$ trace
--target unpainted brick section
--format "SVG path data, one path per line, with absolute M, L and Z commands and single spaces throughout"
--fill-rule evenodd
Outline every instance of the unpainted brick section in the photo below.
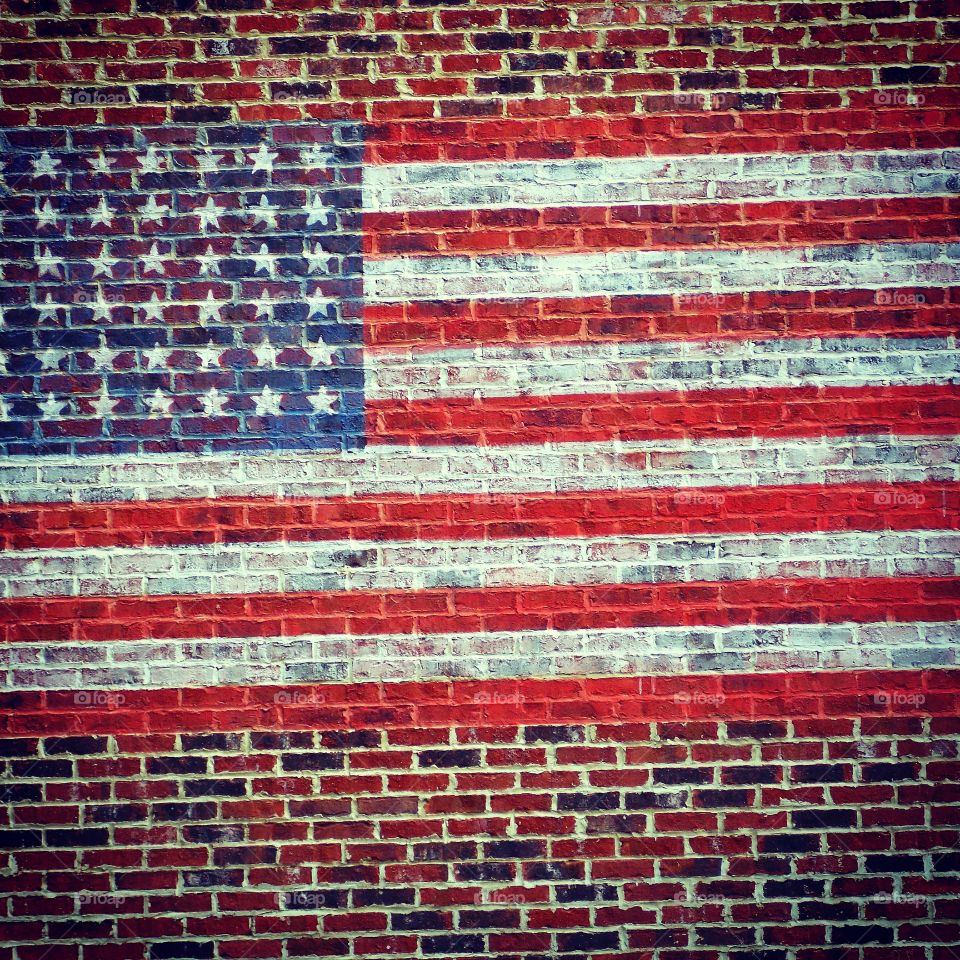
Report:
M 820 958 L 825 945 L 855 945 L 858 957 L 878 957 L 887 949 L 912 957 L 932 926 L 947 951 L 960 939 L 951 904 L 956 892 L 960 728 L 949 718 L 837 716 L 828 720 L 674 722 L 303 732 L 27 737 L 0 740 L 4 769 L 5 956 L 33 957 L 54 939 L 67 956 L 125 957 L 466 956 L 551 956 L 588 951 L 603 956 Z
M 54 122 L 78 116 L 131 123 L 183 120 L 204 123 L 224 119 L 365 118 L 562 115 L 587 113 L 791 107 L 801 94 L 811 109 L 890 105 L 948 104 L 958 74 L 950 61 L 950 47 L 959 34 L 957 11 L 948 3 L 921 2 L 793 4 L 715 0 L 700 4 L 634 2 L 591 6 L 565 0 L 545 8 L 531 3 L 403 0 L 396 4 L 331 4 L 323 11 L 296 0 L 267 4 L 257 0 L 123 0 L 111 3 L 8 2 L 0 60 L 3 122 Z M 70 65 L 70 72 L 49 69 L 60 60 Z

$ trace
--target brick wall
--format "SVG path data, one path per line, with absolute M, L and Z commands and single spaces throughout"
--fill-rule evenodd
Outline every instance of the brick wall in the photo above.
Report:
M 8 0 L 0 56 L 3 98 L 0 126 L 26 122 L 205 123 L 239 120 L 353 117 L 366 119 L 553 116 L 693 110 L 837 109 L 882 106 L 951 106 L 959 74 L 952 48 L 960 37 L 960 11 L 952 0 L 880 0 L 876 2 L 778 3 L 551 3 L 547 5 L 403 0 L 394 4 L 276 0 Z
M 546 343 L 589 343 L 588 364 L 642 333 L 654 365 L 657 343 L 711 337 L 729 346 L 745 336 L 807 338 L 770 379 L 766 401 L 724 394 L 712 434 L 682 395 L 602 409 L 489 407 L 482 425 L 389 401 L 391 385 L 426 382 L 418 365 L 378 368 L 380 438 L 396 443 L 497 442 L 534 422 L 549 452 L 383 453 L 368 473 L 300 457 L 213 462 L 3 464 L 3 551 L 84 550 L 66 577 L 133 575 L 117 550 L 149 548 L 159 570 L 196 546 L 255 558 L 263 583 L 298 584 L 296 600 L 265 587 L 251 599 L 168 596 L 50 602 L 37 563 L 2 557 L 0 769 L 0 960 L 138 960 L 338 956 L 787 960 L 953 960 L 960 955 L 960 743 L 956 582 L 924 579 L 954 569 L 956 535 L 912 541 L 910 531 L 958 527 L 957 399 L 926 394 L 909 377 L 956 377 L 957 282 L 923 269 L 930 246 L 956 241 L 960 3 L 945 0 L 803 3 L 501 3 L 472 0 L 0 0 L 0 128 L 111 126 L 119 143 L 145 128 L 177 142 L 212 131 L 228 144 L 237 124 L 364 120 L 367 155 L 384 165 L 364 241 L 369 257 L 622 247 L 714 259 L 717 284 L 741 245 L 896 242 L 908 251 L 896 289 L 722 289 L 703 296 L 610 289 L 602 263 L 592 295 L 539 300 L 528 310 L 508 301 L 433 303 L 400 294 L 366 305 L 367 344 L 394 350 L 495 341 L 534 353 Z M 674 172 L 645 171 L 667 194 L 639 208 L 631 197 L 597 221 L 544 194 L 536 211 L 459 209 L 447 161 L 584 159 L 575 190 L 601 187 L 605 158 L 687 154 Z M 469 589 L 499 561 L 490 543 L 509 536 L 576 538 L 681 536 L 630 582 L 637 559 L 601 542 L 618 587 L 572 581 L 559 599 L 537 586 Z M 453 564 L 462 589 L 325 597 L 286 542 L 363 542 L 350 564 L 382 578 L 426 541 L 470 538 L 491 551 Z M 825 543 L 843 569 L 822 580 L 745 580 L 689 587 L 711 536 L 747 570 L 750 550 L 767 541 L 807 535 Z M 899 366 L 865 403 L 844 391 L 791 398 L 787 363 L 826 379 L 836 363 L 862 363 L 841 337 L 900 336 Z M 835 173 L 802 158 L 847 149 L 910 152 L 926 196 L 895 196 L 899 174 L 803 208 L 801 199 Z M 718 188 L 744 171 L 705 155 L 771 152 L 780 195 L 745 209 L 740 196 L 687 216 L 684 174 Z M 447 209 L 391 213 L 390 163 L 432 161 Z M 600 456 L 562 443 L 599 437 L 628 443 Z M 842 406 L 850 420 L 820 443 L 819 428 Z M 756 423 L 778 424 L 777 444 L 758 450 Z M 396 493 L 401 477 L 417 478 L 417 496 Z M 246 550 L 252 530 L 271 550 Z M 631 488 L 611 498 L 611 474 Z M 573 473 L 589 495 L 562 487 Z M 392 559 L 368 547 L 390 539 Z

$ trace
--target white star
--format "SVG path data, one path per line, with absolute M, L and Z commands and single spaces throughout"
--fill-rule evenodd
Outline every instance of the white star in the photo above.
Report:
M 208 291 L 207 297 L 205 301 L 199 304 L 199 322 L 202 324 L 212 320 L 216 322 L 220 322 L 220 312 L 222 304 L 214 299 L 213 291 Z
M 211 340 L 206 347 L 202 347 L 194 348 L 194 352 L 197 354 L 201 367 L 207 369 L 214 369 L 219 368 L 220 362 L 221 351 L 215 347 Z
M 109 174 L 112 166 L 115 161 L 106 157 L 102 148 L 98 148 L 97 154 L 87 161 L 90 165 L 94 173 Z
M 199 399 L 204 409 L 204 413 L 208 416 L 218 416 L 223 414 L 223 407 L 229 400 L 229 396 L 222 396 L 219 392 L 216 387 L 212 387 L 206 394 L 202 395 Z
M 218 206 L 215 202 L 213 196 L 208 196 L 205 206 L 194 211 L 199 218 L 199 229 L 204 232 L 210 228 L 220 229 L 219 216 L 224 213 L 224 208 Z
M 63 355 L 60 351 L 52 348 L 48 348 L 40 354 L 41 369 L 45 371 L 59 369 L 59 365 Z
M 151 417 L 162 415 L 168 415 L 173 404 L 173 399 L 165 395 L 158 387 L 152 396 L 147 398 L 147 403 Z
M 261 144 L 257 152 L 251 155 L 250 158 L 254 165 L 251 172 L 262 170 L 272 174 L 273 168 L 273 161 L 278 157 L 278 153 L 274 152 L 270 152 L 265 144 Z
M 312 145 L 303 153 L 302 158 L 303 162 L 308 165 L 314 167 L 320 166 L 327 167 L 333 163 L 334 159 L 328 151 L 317 145 Z
M 340 395 L 334 390 L 328 390 L 324 388 L 317 392 L 306 398 L 309 400 L 314 413 L 334 413 L 333 405 L 340 399 Z
M 337 352 L 338 348 L 330 345 L 321 340 L 316 345 L 304 347 L 305 351 L 310 356 L 311 365 L 316 365 L 329 366 L 332 362 L 334 356 Z
M 145 204 L 140 207 L 141 218 L 143 222 L 153 222 L 160 223 L 169 212 L 170 208 L 168 205 L 158 205 L 155 194 L 150 194 Z
M 307 398 L 313 409 L 316 414 L 325 414 L 334 413 L 333 404 L 338 401 L 339 396 L 336 392 L 325 389 L 323 389 L 316 394 L 307 396 Z
M 278 207 L 270 203 L 265 195 L 261 195 L 259 203 L 249 208 L 254 218 L 254 225 L 258 222 L 263 222 L 269 227 L 275 228 L 278 226 L 277 215 Z
M 148 273 L 156 273 L 160 275 L 165 275 L 165 264 L 166 258 L 161 257 L 158 247 L 158 243 L 154 242 L 149 253 L 143 256 L 142 274 L 146 275 Z
M 3 397 L 0 397 L 0 420 L 5 421 L 9 419 L 9 409 L 8 405 L 6 401 Z
M 322 250 L 319 242 L 315 244 L 312 252 L 310 251 L 309 244 L 305 243 L 303 256 L 307 261 L 307 271 L 310 275 L 316 272 L 327 272 L 329 260 L 326 254 Z
M 47 226 L 56 226 L 58 222 L 57 214 L 52 205 L 51 201 L 48 197 L 41 208 L 39 198 L 35 200 L 35 214 L 39 230 Z
M 103 384 L 99 395 L 96 401 L 91 401 L 92 412 L 96 413 L 99 417 L 104 418 L 110 415 L 114 412 L 117 403 L 112 401 L 107 390 L 106 384 Z
M 327 218 L 334 213 L 333 209 L 325 205 L 320 195 L 316 193 L 311 199 L 308 205 L 304 208 L 308 215 L 306 223 L 307 226 L 322 222 L 326 223 Z
M 258 365 L 263 366 L 275 366 L 278 352 L 277 350 L 268 339 L 264 339 L 263 341 L 250 348 L 257 360 Z
M 308 310 L 307 320 L 309 320 L 315 316 L 322 314 L 325 318 L 327 308 L 334 304 L 334 300 L 316 293 L 317 294 L 307 296 Z
M 106 346 L 105 336 L 101 335 L 100 341 L 100 345 L 96 351 L 87 351 L 89 356 L 94 362 L 95 369 L 112 369 L 113 361 L 120 352 L 111 349 Z
M 39 313 L 38 320 L 41 322 L 52 320 L 56 320 L 58 312 L 63 308 L 63 304 L 53 304 L 51 293 L 47 292 L 44 303 L 36 307 Z
M 271 279 L 276 277 L 277 264 L 278 256 L 270 252 L 266 244 L 261 244 L 258 253 L 252 254 L 251 257 L 254 261 L 255 265 L 254 273 L 266 272 Z
M 144 156 L 138 157 L 137 161 L 141 168 L 141 173 L 146 174 L 159 173 L 163 169 L 164 163 L 164 157 L 158 154 L 154 145 L 150 145 L 147 150 Z
M 161 300 L 157 292 L 153 291 L 150 301 L 142 306 L 145 321 L 154 320 L 162 322 L 164 320 L 163 311 L 164 304 Z
M 31 160 L 35 177 L 46 176 L 53 176 L 61 164 L 60 160 L 52 157 L 48 151 L 44 150 L 40 156 Z
M 104 296 L 102 289 L 97 288 L 97 296 L 93 308 L 94 311 L 92 320 L 96 321 L 101 319 L 108 320 L 111 318 L 111 309 Z
M 221 275 L 218 255 L 214 253 L 212 245 L 208 244 L 206 252 L 197 256 L 200 266 L 200 272 L 202 276 Z
M 109 207 L 105 196 L 101 196 L 99 204 L 97 208 L 91 208 L 89 212 L 91 219 L 91 226 L 101 224 L 108 227 L 112 225 L 113 217 L 113 212 Z
M 113 266 L 120 261 L 109 255 L 109 246 L 103 243 L 99 257 L 91 258 L 88 261 L 93 269 L 92 277 L 105 276 L 113 280 Z
M 268 322 L 272 322 L 274 315 L 274 303 L 268 300 L 268 291 L 263 288 L 260 299 L 254 301 L 256 308 L 255 319 L 266 318 Z
M 274 393 L 269 386 L 265 386 L 260 394 L 253 397 L 254 402 L 256 406 L 256 414 L 260 416 L 276 415 L 277 416 L 281 415 L 280 404 L 283 398 L 282 394 Z
M 66 409 L 64 402 L 55 400 L 52 392 L 47 395 L 46 400 L 38 405 L 45 418 L 50 419 L 57 417 L 64 413 Z
M 45 246 L 40 256 L 35 259 L 39 268 L 39 277 L 49 275 L 55 278 L 61 278 L 61 269 L 63 262 L 59 257 L 54 256 L 51 252 L 49 247 Z
M 142 351 L 142 356 L 146 363 L 146 370 L 157 369 L 165 369 L 167 365 L 167 350 L 158 344 Z
M 215 173 L 219 172 L 219 164 L 224 160 L 223 156 L 212 153 L 209 148 L 204 148 L 202 152 L 196 155 L 197 165 L 198 169 L 204 173 Z

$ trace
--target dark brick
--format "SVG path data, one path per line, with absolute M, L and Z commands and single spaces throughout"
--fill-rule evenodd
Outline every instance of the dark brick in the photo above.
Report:
M 739 79 L 736 71 L 696 71 L 680 74 L 680 89 L 684 91 L 735 88 L 739 85 Z
M 533 36 L 531 33 L 513 32 L 493 32 L 476 34 L 471 38 L 474 48 L 479 51 L 494 51 L 525 50 L 531 48 Z
M 109 845 L 109 831 L 104 828 L 77 828 L 75 829 L 49 829 L 45 831 L 45 845 L 52 847 L 97 847 Z
M 265 732 L 254 732 L 250 734 L 251 745 L 253 749 L 279 751 L 291 749 L 311 749 L 314 745 L 314 736 L 312 732 L 269 733 Z M 233 140 L 222 140 L 218 142 L 236 142 Z
M 939 83 L 941 78 L 941 67 L 937 66 L 892 66 L 880 68 L 880 82 L 885 85 L 894 84 L 918 84 L 922 85 Z
M 609 902 L 618 900 L 617 888 L 606 885 L 577 884 L 579 885 L 564 885 L 556 887 L 556 903 Z
M 208 760 L 204 757 L 174 756 L 167 756 L 163 757 L 148 757 L 146 763 L 146 770 L 149 775 L 171 775 L 204 774 L 208 772 Z
M 73 763 L 69 760 L 26 760 L 24 761 L 12 761 L 11 769 L 13 776 L 35 779 L 62 779 L 73 778 Z
M 485 949 L 484 937 L 477 935 L 460 935 L 425 936 L 421 940 L 421 948 L 424 954 L 433 955 L 441 954 L 445 955 L 468 954 L 473 953 L 482 954 Z
M 107 753 L 109 742 L 108 737 L 80 736 L 69 737 L 48 738 L 44 739 L 44 753 L 48 755 L 55 754 L 65 754 L 86 755 Z
M 513 76 L 511 77 L 495 77 L 479 78 L 475 81 L 477 93 L 481 95 L 494 94 L 508 95 L 515 94 L 529 94 L 535 92 L 535 81 L 532 77 Z
M 439 911 L 427 911 L 422 910 L 405 913 L 392 914 L 390 918 L 390 929 L 404 931 L 427 930 L 441 930 L 448 929 L 451 924 L 450 914 Z
M 0 829 L 0 850 L 17 850 L 37 848 L 42 848 L 43 840 L 40 832 L 35 830 L 8 830 Z
M 282 766 L 285 771 L 308 771 L 339 770 L 344 768 L 345 760 L 343 753 L 325 752 L 312 752 L 308 753 L 292 753 L 284 754 L 282 758 Z
M 758 838 L 758 847 L 761 853 L 785 853 L 818 852 L 821 847 L 821 835 L 799 834 L 779 834 L 775 835 L 762 836 Z
M 588 933 L 584 932 L 572 933 L 560 933 L 557 937 L 558 950 L 565 952 L 580 951 L 615 950 L 620 946 L 619 935 L 616 931 Z
M 608 792 L 604 793 L 563 793 L 557 795 L 557 809 L 563 811 L 613 810 L 620 807 L 621 799 L 619 794 L 615 792 Z
M 586 732 L 583 726 L 531 726 L 524 729 L 524 742 L 529 743 L 543 742 L 552 743 L 584 743 L 586 739 Z
M 708 768 L 654 767 L 653 772 L 653 780 L 655 784 L 678 785 L 708 784 L 713 781 L 713 770 Z
M 816 829 L 849 828 L 855 827 L 857 822 L 857 815 L 855 810 L 827 809 L 823 810 L 797 810 L 791 812 L 791 824 L 794 828 L 803 829 Z
M 494 859 L 532 859 L 547 856 L 547 842 L 540 840 L 503 840 L 484 844 L 484 856 Z
M 211 796 L 228 797 L 238 797 L 245 796 L 247 791 L 247 781 L 242 779 L 207 779 L 203 780 L 191 780 L 182 782 L 185 795 L 189 797 Z
M 155 820 L 160 821 L 209 820 L 217 817 L 217 807 L 215 803 L 211 802 L 186 803 L 180 802 L 172 802 L 168 803 L 158 803 L 153 806 L 153 816 Z
M 434 768 L 445 769 L 463 767 L 480 767 L 480 750 L 424 750 L 419 757 L 419 764 L 421 768 Z
M 154 943 L 149 946 L 149 960 L 211 960 L 214 956 L 214 943 L 210 941 L 202 942 L 190 940 L 192 941 Z
M 242 745 L 242 735 L 234 733 L 206 733 L 202 734 L 181 734 L 180 739 L 181 749 L 185 751 L 231 751 L 240 750 Z

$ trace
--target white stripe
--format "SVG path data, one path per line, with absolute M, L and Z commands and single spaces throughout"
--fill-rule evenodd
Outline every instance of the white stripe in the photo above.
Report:
M 423 300 L 560 298 L 605 295 L 694 295 L 757 291 L 864 288 L 874 289 L 953 284 L 960 282 L 960 244 L 906 243 L 898 244 L 843 244 L 788 248 L 634 250 L 582 253 L 516 253 L 474 256 L 455 255 L 375 259 L 366 261 L 364 269 L 364 291 L 367 301 L 383 303 Z
M 369 541 L 287 542 L 139 548 L 51 549 L 11 552 L 0 556 L 0 584 L 5 597 L 56 597 L 287 593 L 318 591 L 423 590 L 448 587 L 485 588 L 525 585 L 620 584 L 663 582 L 837 577 L 952 576 L 960 570 L 960 533 L 934 530 L 911 531 L 830 531 L 798 534 L 670 535 L 439 541 Z
M 279 452 L 273 455 L 217 454 L 186 459 L 182 454 L 147 454 L 142 456 L 16 457 L 0 462 L 0 492 L 5 502 L 107 502 L 239 497 L 341 497 L 384 494 L 496 494 L 546 492 L 848 483 L 892 483 L 960 480 L 960 438 L 952 436 L 907 437 L 866 435 L 857 437 L 773 438 L 757 437 L 663 440 L 496 447 L 371 447 L 357 454 L 322 451 Z
M 500 162 L 420 163 L 375 165 L 364 167 L 363 204 L 367 212 L 451 209 L 491 209 L 515 207 L 637 205 L 678 202 L 733 203 L 746 199 L 794 201 L 958 193 L 959 152 L 952 150 L 884 151 L 844 151 L 819 153 L 616 157 Z
M 377 681 L 425 681 L 448 678 L 498 679 L 527 677 L 582 676 L 871 668 L 883 669 L 956 664 L 960 623 L 908 622 L 863 624 L 684 627 L 403 635 L 344 635 L 219 639 L 86 642 L 82 644 L 13 644 L 0 647 L 0 679 L 5 689 L 102 689 Z
M 956 382 L 960 375 L 960 357 L 953 337 L 916 339 L 854 337 L 804 339 L 734 340 L 510 346 L 482 346 L 422 352 L 372 353 L 368 358 L 366 395 L 369 400 L 399 399 L 414 400 L 442 397 L 495 397 L 524 395 L 613 394 L 730 388 L 764 388 L 818 386 L 861 386 L 879 383 L 904 386 Z

